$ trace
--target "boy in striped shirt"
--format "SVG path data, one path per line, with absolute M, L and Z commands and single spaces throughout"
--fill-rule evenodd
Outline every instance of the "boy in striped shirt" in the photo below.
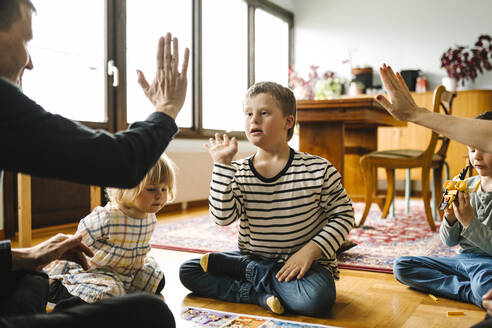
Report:
M 206 146 L 214 162 L 209 200 L 211 216 L 218 225 L 228 225 L 239 219 L 238 251 L 206 254 L 200 259 L 193 259 L 184 263 L 180 270 L 180 278 L 184 286 L 201 296 L 210 297 L 232 302 L 257 304 L 277 314 L 287 311 L 310 316 L 324 316 L 330 311 L 335 301 L 336 290 L 334 280 L 339 278 L 336 257 L 336 251 L 345 240 L 354 223 L 352 204 L 340 182 L 341 176 L 328 160 L 310 154 L 297 152 L 289 147 L 288 142 L 293 135 L 296 113 L 296 99 L 289 89 L 272 82 L 261 82 L 252 86 L 247 92 L 244 105 L 245 132 L 249 141 L 258 148 L 253 156 L 237 161 L 232 160 L 238 148 L 236 139 L 216 134 Z

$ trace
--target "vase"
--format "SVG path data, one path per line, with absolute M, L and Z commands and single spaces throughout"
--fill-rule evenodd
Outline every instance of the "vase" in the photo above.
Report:
M 444 87 L 445 87 L 447 91 L 453 92 L 456 91 L 457 85 L 457 80 L 454 78 L 447 76 L 445 77 L 443 77 L 441 82 Z
M 463 83 L 458 83 L 457 90 L 471 90 L 476 88 L 476 81 L 472 81 L 471 79 L 465 79 Z

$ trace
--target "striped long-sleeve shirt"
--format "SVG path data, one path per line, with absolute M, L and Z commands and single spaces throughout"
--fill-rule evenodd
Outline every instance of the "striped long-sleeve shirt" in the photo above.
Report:
M 240 218 L 240 225 L 238 237 L 238 247 L 243 254 L 252 255 L 283 262 L 310 241 L 317 243 L 324 255 L 317 261 L 331 271 L 338 279 L 336 252 L 354 225 L 354 219 L 351 201 L 341 183 L 341 177 L 337 170 L 325 159 L 305 153 L 291 151 L 290 157 L 284 169 L 276 176 L 268 179 L 261 176 L 253 167 L 253 156 L 233 162 L 231 166 L 215 163 L 213 169 L 209 201 L 211 214 L 217 225 L 228 225 Z

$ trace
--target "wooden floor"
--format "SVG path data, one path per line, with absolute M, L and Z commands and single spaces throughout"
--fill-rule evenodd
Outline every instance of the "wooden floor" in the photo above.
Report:
M 336 283 L 337 293 L 337 299 L 333 310 L 323 318 L 315 318 L 292 315 L 281 316 L 283 319 L 342 327 L 408 327 L 426 328 L 431 327 L 456 328 L 469 327 L 483 319 L 485 312 L 474 305 L 444 299 L 440 299 L 436 302 L 427 295 L 410 289 L 396 281 L 391 274 L 369 272 L 350 270 L 341 270 L 341 279 Z M 179 266 L 185 261 L 201 255 L 192 253 L 152 249 L 151 253 L 160 264 L 166 275 L 166 284 L 163 292 L 165 300 L 174 314 L 177 322 L 177 327 L 186 326 L 180 317 L 181 309 L 185 306 L 192 306 L 203 307 L 223 311 L 275 317 L 276 316 L 255 305 L 229 303 L 207 298 L 202 298 L 191 295 L 188 290 L 181 285 L 178 275 Z M 172 220 L 178 220 L 206 213 L 206 208 L 184 212 L 166 214 L 159 217 L 159 222 L 168 222 Z M 73 233 L 75 230 L 73 226 L 65 226 L 34 233 L 34 242 L 38 243 L 56 232 Z M 448 311 L 459 311 L 464 312 L 464 316 L 448 317 Z

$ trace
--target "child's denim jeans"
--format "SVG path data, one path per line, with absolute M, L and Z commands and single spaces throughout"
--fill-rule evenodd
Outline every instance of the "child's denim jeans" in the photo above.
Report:
M 482 308 L 482 297 L 488 290 L 492 288 L 492 256 L 482 253 L 464 253 L 451 257 L 429 257 L 423 256 L 419 257 L 409 256 L 404 256 L 397 259 L 394 264 L 394 275 L 397 280 L 413 288 L 421 291 L 456 300 L 472 303 Z
M 275 276 L 284 264 L 266 260 L 254 259 L 247 265 L 245 279 L 238 279 L 223 275 L 214 275 L 204 272 L 200 265 L 200 258 L 187 261 L 180 267 L 180 279 L 184 286 L 193 292 L 201 296 L 215 298 L 226 301 L 240 303 L 255 303 L 250 298 L 250 292 L 253 287 L 257 293 L 271 294 L 277 296 L 287 311 L 304 315 L 320 317 L 329 313 L 335 301 L 336 291 L 333 277 L 330 271 L 317 263 L 313 263 L 306 275 L 300 280 L 294 279 L 289 282 L 279 282 Z M 226 252 L 224 254 L 241 256 L 240 252 Z

